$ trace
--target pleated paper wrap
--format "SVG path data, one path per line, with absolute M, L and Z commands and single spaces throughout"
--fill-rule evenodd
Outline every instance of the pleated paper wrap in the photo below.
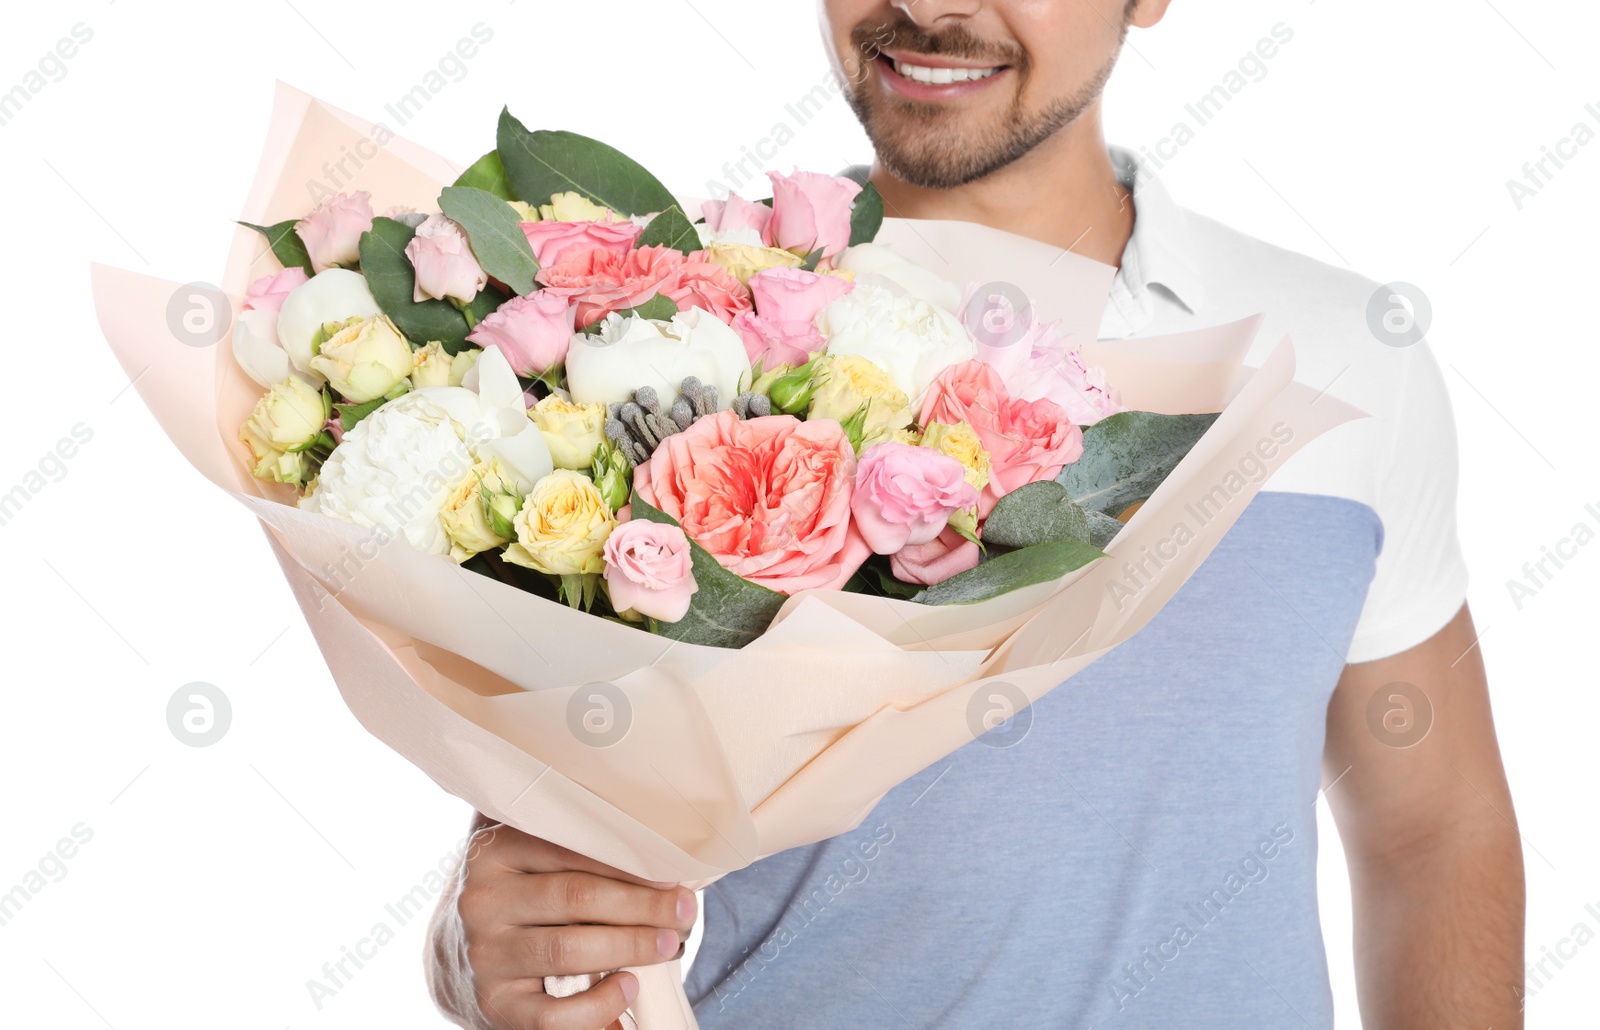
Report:
M 1065 577 L 979 604 L 935 608 L 871 595 L 812 591 L 790 598 L 765 636 L 739 651 L 678 643 L 578 612 L 395 543 L 375 549 L 372 532 L 296 508 L 291 489 L 253 479 L 237 430 L 263 391 L 236 366 L 227 340 L 198 349 L 174 337 L 166 309 L 179 284 L 102 266 L 92 269 L 94 300 L 106 338 L 159 423 L 196 469 L 256 513 L 348 706 L 366 728 L 450 791 L 492 818 L 648 879 L 701 885 L 770 854 L 849 831 L 894 786 L 968 742 L 1018 697 L 1035 700 L 1141 629 L 1197 568 L 1260 487 L 1216 489 L 1261 440 L 1291 436 L 1266 464 L 1275 469 L 1304 444 L 1363 413 L 1293 382 L 1294 350 L 1285 339 L 1258 370 L 1241 366 L 1260 319 L 1173 336 L 1097 345 L 1093 341 L 1114 269 L 1032 240 L 968 223 L 888 219 L 878 239 L 955 283 L 1004 281 L 1024 289 L 1040 317 L 1058 319 L 1090 363 L 1104 367 L 1129 408 L 1171 413 L 1223 411 L 1221 418 L 1108 548 L 1111 556 Z M 377 211 L 399 204 L 430 212 L 456 171 L 441 157 L 282 85 L 260 168 L 240 219 L 264 225 L 301 216 L 315 205 L 309 186 L 348 153 L 341 190 L 369 190 Z M 676 962 L 636 970 L 643 984 L 630 1016 L 644 1030 L 695 1028 Z M 278 268 L 258 233 L 240 228 L 221 284 L 237 312 L 248 282 Z M 569 718 L 583 713 L 627 731 L 603 748 Z M 1186 506 L 1203 500 L 1218 514 L 1201 524 Z M 565 977 L 550 988 L 563 994 L 588 982 Z M 1170 542 L 1180 524 L 1193 534 L 1181 547 Z M 1143 571 L 1130 580 L 1127 564 L 1144 556 Z

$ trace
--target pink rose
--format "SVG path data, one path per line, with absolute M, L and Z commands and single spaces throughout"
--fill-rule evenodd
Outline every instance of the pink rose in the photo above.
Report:
M 528 240 L 541 267 L 575 259 L 594 250 L 613 252 L 619 256 L 631 251 L 643 228 L 631 221 L 611 222 L 580 221 L 576 222 L 541 221 L 521 223 L 521 229 Z
M 685 260 L 683 253 L 671 248 L 658 246 L 626 251 L 622 254 L 606 249 L 590 249 L 573 258 L 542 267 L 536 277 L 547 287 L 542 292 L 575 299 L 577 303 L 577 327 L 581 329 L 600 321 L 609 313 L 638 306 L 657 294 L 671 296 L 680 289 Z
M 565 297 L 540 290 L 526 296 L 513 297 L 479 322 L 466 339 L 483 347 L 496 345 L 518 375 L 537 376 L 564 362 L 571 337 L 575 330 L 576 304 Z
M 349 267 L 359 263 L 359 244 L 361 236 L 372 228 L 373 212 L 368 191 L 360 191 L 350 195 L 339 193 L 322 202 L 313 213 L 296 223 L 295 230 L 307 249 L 315 273 L 319 273 L 331 267 Z
M 749 285 L 757 312 L 765 318 L 786 321 L 812 321 L 823 308 L 851 291 L 853 283 L 834 275 L 824 275 L 799 269 L 778 267 L 763 270 L 750 278 Z
M 292 266 L 272 275 L 257 279 L 248 286 L 242 310 L 279 311 L 287 295 L 295 288 L 308 281 L 309 277 L 300 266 Z
M 768 318 L 749 311 L 737 316 L 730 324 L 742 337 L 752 367 L 760 363 L 764 371 L 770 371 L 781 365 L 797 366 L 806 363 L 811 356 L 822 349 L 826 341 L 812 321 L 785 321 Z
M 683 267 L 678 288 L 668 294 L 682 311 L 694 306 L 706 310 L 725 323 L 732 323 L 736 317 L 751 310 L 752 303 L 749 289 L 734 276 L 721 267 L 707 260 L 703 251 L 697 251 L 688 255 Z
M 946 528 L 933 540 L 927 543 L 909 545 L 890 557 L 892 575 L 903 582 L 932 586 L 977 566 L 980 559 L 980 550 L 977 544 L 963 537 L 953 529 Z
M 991 460 L 991 477 L 980 498 L 979 513 L 984 517 L 1002 495 L 1030 482 L 1054 478 L 1065 465 L 1077 460 L 1082 455 L 1082 431 L 1058 404 L 1045 399 L 1025 401 L 1010 395 L 997 369 L 975 358 L 947 368 L 930 385 L 923 401 L 918 423 L 971 423 Z
M 707 229 L 718 234 L 736 232 L 743 229 L 752 230 L 764 239 L 774 210 L 763 203 L 747 201 L 736 193 L 730 193 L 727 200 L 709 200 L 702 203 L 702 214 Z
M 871 552 L 851 521 L 850 506 L 856 462 L 851 444 L 838 422 L 827 419 L 804 421 L 783 414 L 742 420 L 726 409 L 666 438 L 649 460 L 635 469 L 634 487 L 642 499 L 675 518 L 689 536 L 730 571 L 786 595 L 813 588 L 841 588 Z
M 806 253 L 821 248 L 824 257 L 834 257 L 849 245 L 852 203 L 863 187 L 852 180 L 818 173 L 798 171 L 788 177 L 772 171 L 767 173 L 773 187 L 773 212 L 767 235 L 771 246 Z
M 978 490 L 967 481 L 963 463 L 933 449 L 890 441 L 872 446 L 861 456 L 851 505 L 857 528 L 874 553 L 892 555 L 906 547 L 930 543 L 945 529 L 951 513 L 978 503 Z
M 1074 424 L 1081 426 L 1091 425 L 1108 416 L 1125 410 L 1101 369 L 1089 367 L 1078 352 L 1059 334 L 1057 322 L 1041 323 L 1035 322 L 1022 337 L 1008 343 L 986 343 L 981 337 L 977 342 L 977 357 L 998 371 L 1011 396 L 1024 400 L 1047 399 L 1059 405 Z M 961 309 L 965 311 L 973 293 L 970 286 Z
M 688 539 L 680 527 L 640 519 L 621 522 L 611 533 L 604 546 L 605 577 L 613 607 L 619 612 L 628 610 L 669 623 L 681 620 L 690 606 L 691 597 L 698 589 L 692 570 L 692 556 Z
M 406 246 L 405 253 L 415 268 L 414 301 L 419 302 L 428 299 L 453 299 L 469 304 L 485 286 L 488 278 L 472 251 L 466 236 L 460 225 L 442 214 L 431 214 L 417 227 L 414 237 Z

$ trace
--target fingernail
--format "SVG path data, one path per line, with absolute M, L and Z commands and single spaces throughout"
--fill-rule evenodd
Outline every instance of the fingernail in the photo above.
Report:
M 658 953 L 664 957 L 673 955 L 678 949 L 680 942 L 677 933 L 673 931 L 663 929 L 658 931 Z
M 626 1003 L 631 1004 L 639 993 L 639 983 L 636 978 L 630 975 L 624 975 L 621 979 L 621 990 Z
M 686 893 L 678 900 L 676 911 L 678 919 L 684 922 L 691 922 L 696 916 L 696 899 L 693 893 Z

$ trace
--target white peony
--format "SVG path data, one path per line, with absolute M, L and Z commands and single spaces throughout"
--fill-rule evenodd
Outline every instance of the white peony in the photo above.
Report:
M 881 287 L 935 304 L 952 314 L 960 314 L 963 291 L 956 285 L 904 257 L 885 244 L 867 243 L 848 248 L 835 262 L 839 269 L 855 272 L 855 283 Z
M 883 287 L 859 284 L 849 293 L 828 305 L 816 316 L 815 323 L 827 342 L 826 350 L 829 355 L 859 355 L 886 370 L 911 401 L 913 409 L 919 408 L 924 390 L 945 368 L 976 357 L 976 347 L 964 326 L 950 311 L 924 300 L 895 294 Z
M 728 408 L 740 391 L 748 386 L 751 367 L 747 352 L 739 333 L 707 311 L 697 307 L 677 314 L 668 322 L 611 314 L 602 322 L 599 333 L 573 335 L 566 359 L 567 386 L 573 401 L 580 404 L 601 404 L 627 401 L 637 388 L 653 387 L 665 408 L 679 395 L 681 382 L 688 376 L 697 376 L 704 384 L 716 387 L 719 410 Z
M 460 387 L 427 387 L 411 391 L 382 405 L 351 429 L 322 466 L 314 490 L 300 501 L 299 506 L 367 528 L 403 536 L 412 547 L 428 553 L 448 555 L 452 547 L 439 516 L 459 482 L 477 463 L 496 460 L 510 487 L 524 494 L 554 469 L 550 454 L 539 427 L 527 417 L 521 386 L 497 347 L 486 348 Z
M 241 312 L 235 321 L 232 334 L 232 350 L 236 361 L 249 377 L 262 386 L 271 387 L 292 376 L 314 386 L 320 386 L 324 380 L 320 374 L 300 370 L 292 366 L 286 353 L 279 344 L 277 335 L 278 311 L 256 309 Z
M 290 292 L 285 298 L 277 320 L 277 335 L 279 343 L 294 368 L 316 376 L 318 383 L 323 378 L 312 370 L 313 338 L 328 321 L 342 323 L 351 318 L 369 319 L 380 314 L 381 310 L 361 273 L 343 269 L 333 268 L 319 273 Z

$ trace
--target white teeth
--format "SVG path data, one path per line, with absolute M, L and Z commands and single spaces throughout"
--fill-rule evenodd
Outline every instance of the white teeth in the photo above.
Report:
M 943 67 L 937 68 L 915 65 L 900 61 L 894 61 L 894 68 L 901 76 L 914 81 L 933 84 L 949 84 L 955 82 L 978 81 L 996 74 L 1001 68 L 976 69 Z

